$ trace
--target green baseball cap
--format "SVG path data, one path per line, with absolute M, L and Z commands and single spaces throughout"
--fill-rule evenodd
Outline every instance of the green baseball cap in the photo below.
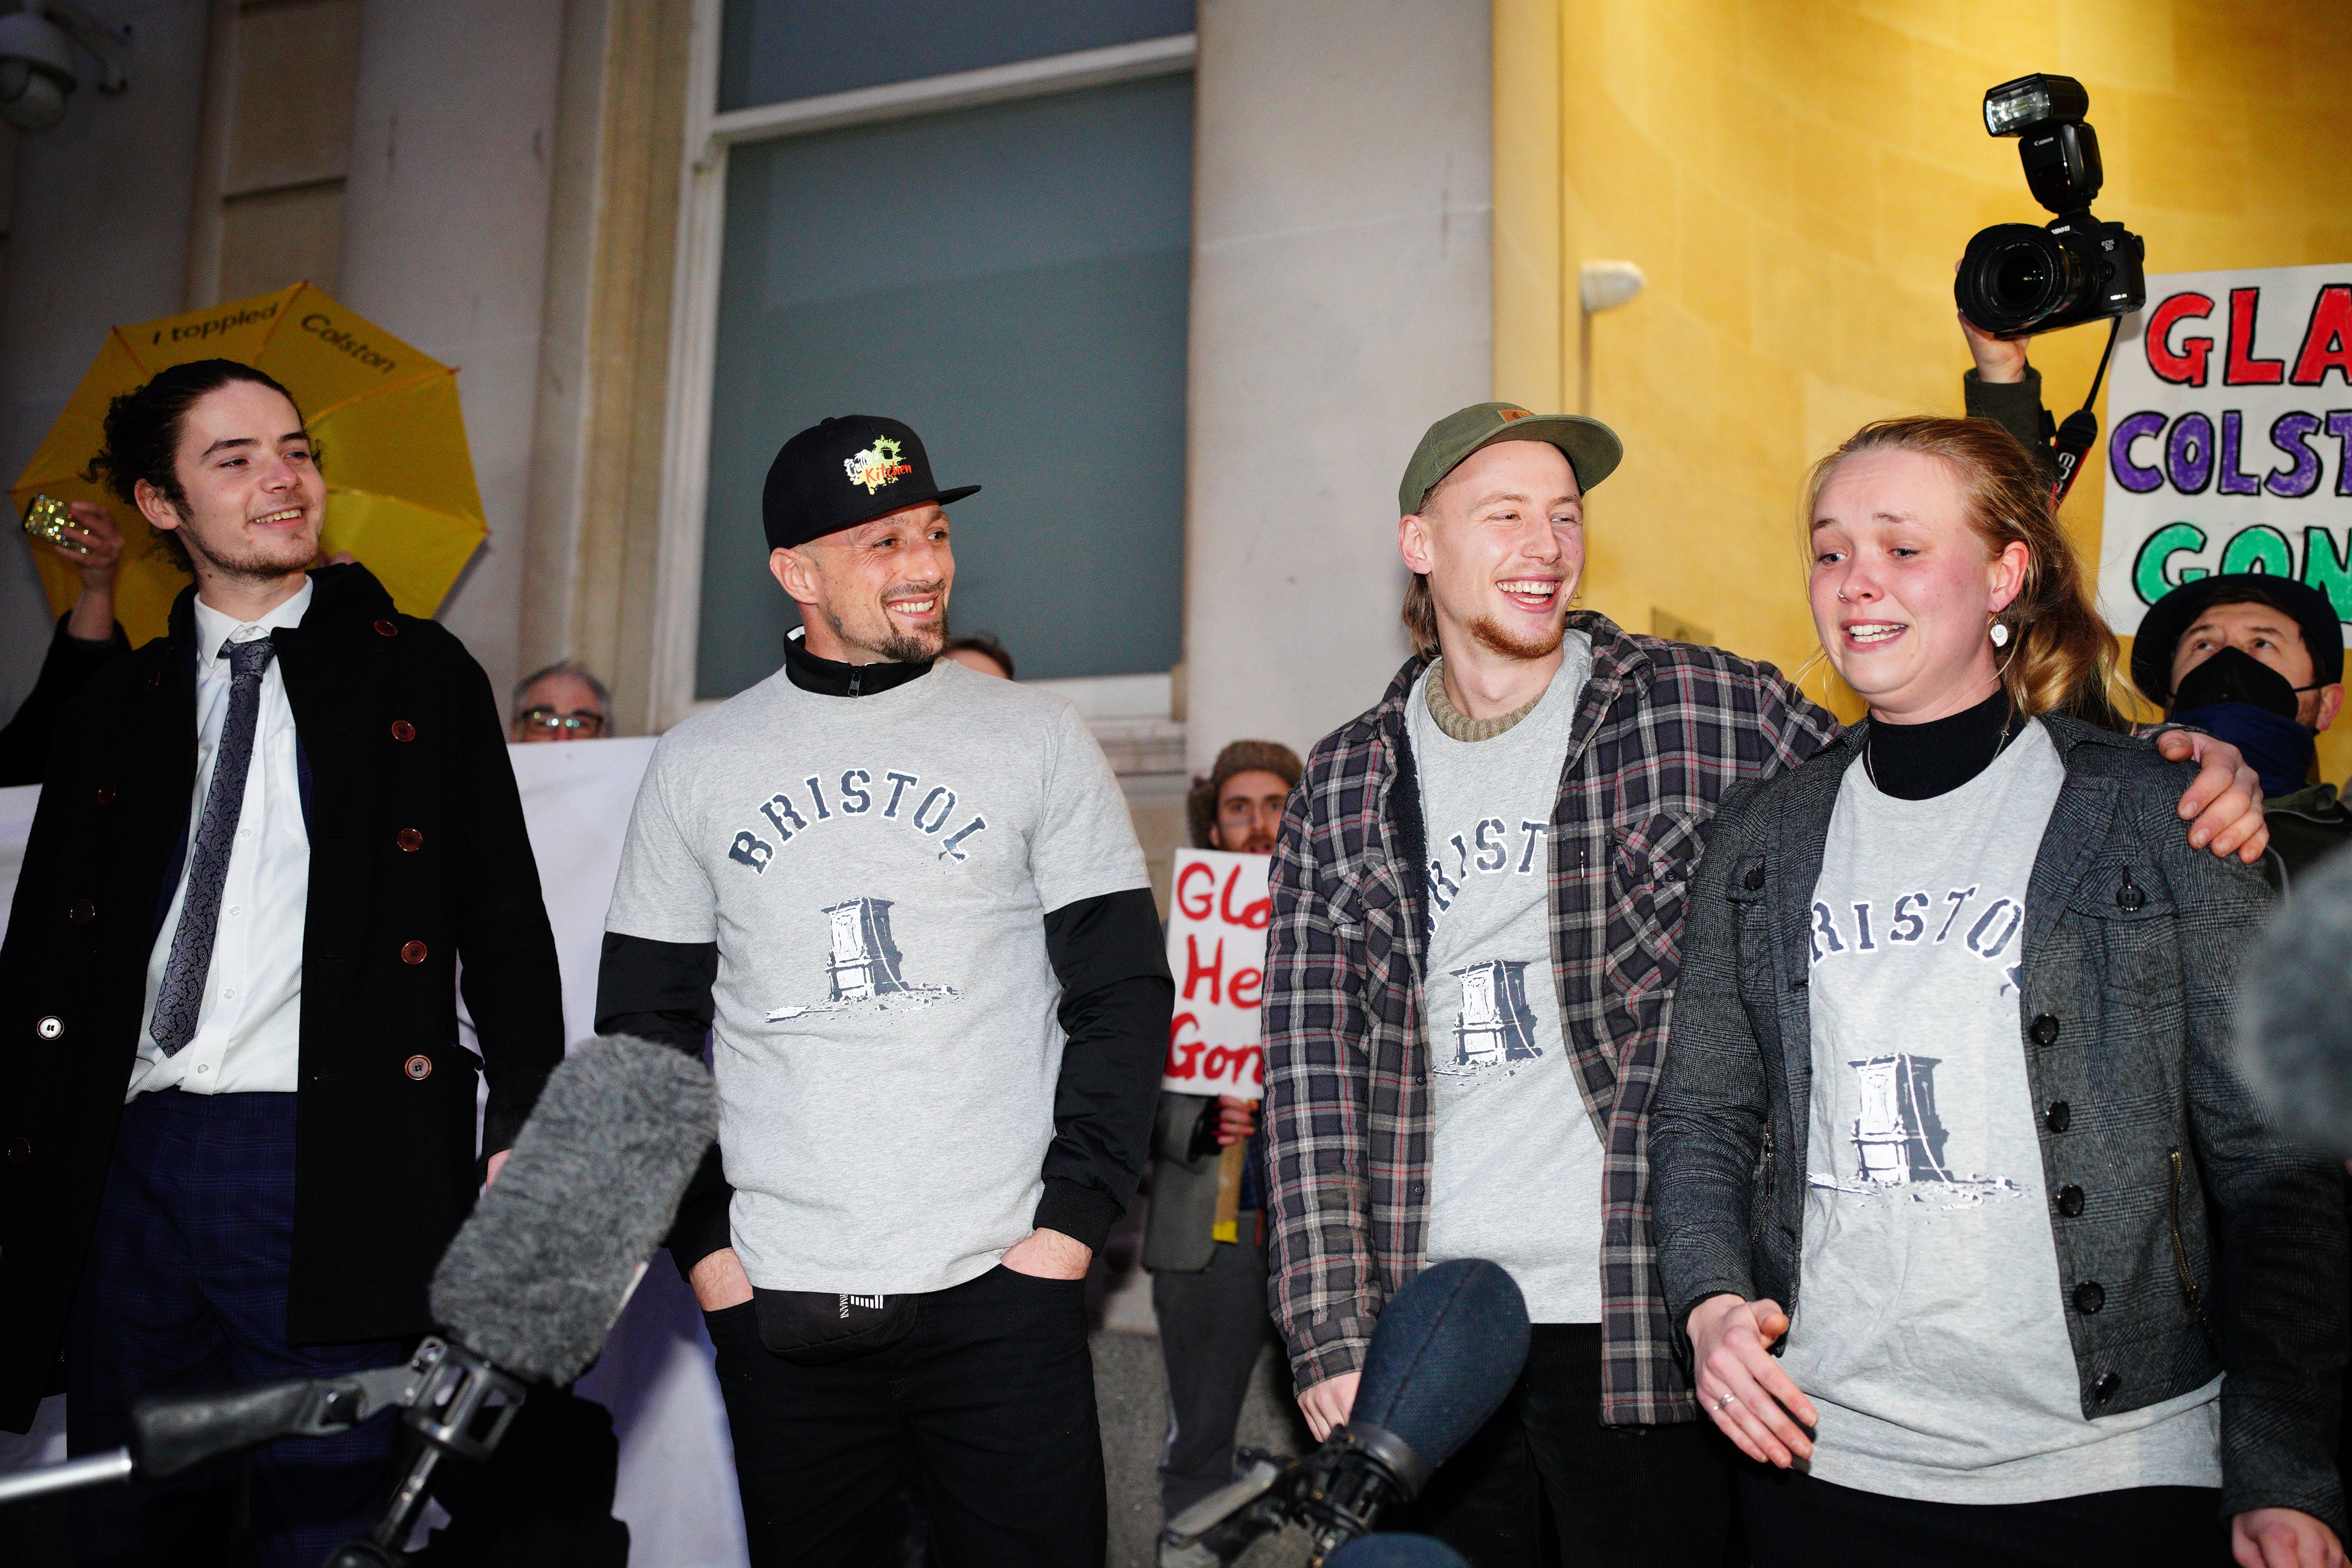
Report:
M 1505 441 L 1534 441 L 1553 444 L 1568 458 L 1581 491 L 1588 492 L 1616 469 L 1622 457 L 1622 444 L 1613 431 L 1594 419 L 1574 415 L 1539 415 L 1514 403 L 1484 402 L 1463 409 L 1433 423 L 1422 438 L 1407 467 L 1399 491 L 1400 515 L 1417 515 L 1428 495 L 1450 472 L 1478 449 Z

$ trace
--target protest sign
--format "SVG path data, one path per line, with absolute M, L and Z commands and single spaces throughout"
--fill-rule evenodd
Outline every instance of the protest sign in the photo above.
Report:
M 1260 1007 L 1270 901 L 1266 888 L 1270 856 L 1187 849 L 1177 852 L 1168 938 L 1170 966 L 1177 982 L 1177 997 L 1161 1087 L 1179 1093 L 1262 1098 L 1263 1054 L 1260 1040 Z
M 2352 264 L 2150 276 L 2147 309 L 2124 326 L 2111 373 L 2100 586 L 2101 609 L 2117 633 L 2134 633 L 2148 606 L 2175 586 L 2213 574 L 2260 571 L 2295 579 L 2329 594 L 2340 619 L 2352 617 Z

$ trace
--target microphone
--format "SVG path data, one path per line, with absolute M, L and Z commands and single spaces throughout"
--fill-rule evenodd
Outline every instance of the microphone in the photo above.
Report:
M 5 1478 L 0 1503 L 115 1480 L 164 1481 L 205 1462 L 284 1437 L 334 1435 L 395 1407 L 423 1443 L 371 1540 L 340 1548 L 336 1563 L 390 1563 L 443 1453 L 487 1459 L 527 1395 L 529 1382 L 568 1384 L 593 1359 L 664 1235 L 717 1127 L 716 1091 L 700 1063 L 665 1045 L 617 1035 L 586 1041 L 551 1073 L 506 1165 L 444 1254 L 428 1288 L 433 1312 L 451 1336 L 425 1338 L 409 1362 L 339 1377 L 293 1380 L 142 1400 L 133 1406 L 128 1448 Z
M 2342 1005 L 2344 955 L 2352 937 L 2352 851 L 2337 850 L 2297 879 L 2283 904 L 2271 915 L 2244 956 L 2239 982 L 2234 1049 L 2239 1071 L 2278 1129 L 2335 1159 L 2352 1157 L 2352 1013 Z
M 517 1138 L 511 1156 L 445 1252 L 428 1287 L 435 1319 L 453 1332 L 438 1359 L 426 1396 L 410 1405 L 405 1420 L 422 1442 L 368 1538 L 346 1542 L 329 1559 L 329 1568 L 369 1568 L 395 1563 L 438 1461 L 447 1452 L 480 1462 L 495 1449 L 527 1395 L 526 1382 L 568 1385 L 593 1361 L 657 1249 L 717 1129 L 716 1089 L 702 1064 L 670 1047 L 630 1036 L 597 1037 L 557 1066 Z
M 718 1124 L 715 1092 L 709 1071 L 677 1049 L 633 1037 L 613 1035 L 584 1044 L 555 1070 L 517 1139 L 511 1157 L 445 1252 L 429 1286 L 434 1315 L 461 1343 L 516 1376 L 553 1385 L 569 1384 L 592 1363 L 666 1233 Z
M 1397 1291 L 1379 1318 L 1348 1424 L 1335 1430 L 1313 1454 L 1286 1463 L 1254 1450 L 1243 1451 L 1248 1468 L 1237 1479 L 1175 1517 L 1163 1532 L 1167 1561 L 1196 1568 L 1233 1563 L 1255 1540 L 1294 1521 L 1307 1523 L 1314 1538 L 1313 1561 L 1318 1563 L 1349 1541 L 1370 1532 L 1382 1510 L 1417 1496 L 1433 1469 L 1457 1451 L 1505 1400 L 1524 1365 L 1530 1333 L 1523 1296 L 1507 1271 L 1490 1261 L 1460 1259 L 1428 1268 Z

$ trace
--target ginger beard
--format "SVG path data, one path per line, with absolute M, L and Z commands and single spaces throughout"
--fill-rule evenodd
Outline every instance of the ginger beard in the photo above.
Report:
M 1548 443 L 1509 440 L 1481 448 L 1464 460 L 1425 497 L 1418 520 L 1408 518 L 1401 539 L 1409 569 L 1426 572 L 1440 624 L 1450 621 L 1477 646 L 1503 659 L 1528 663 L 1557 654 L 1583 563 L 1581 496 L 1566 455 Z

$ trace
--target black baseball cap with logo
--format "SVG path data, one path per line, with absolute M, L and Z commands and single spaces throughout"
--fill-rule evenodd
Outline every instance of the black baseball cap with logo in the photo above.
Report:
M 902 422 L 869 414 L 832 417 L 793 436 L 780 450 L 768 473 L 762 493 L 763 531 L 772 549 L 788 549 L 927 501 L 945 506 L 978 492 L 978 484 L 941 489 L 934 480 L 923 444 L 914 431 Z

